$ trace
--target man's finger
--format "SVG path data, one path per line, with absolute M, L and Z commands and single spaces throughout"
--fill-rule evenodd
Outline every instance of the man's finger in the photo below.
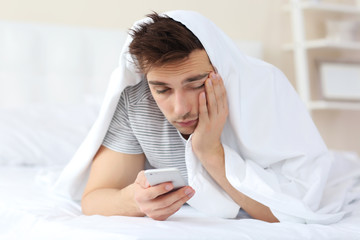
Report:
M 144 198 L 148 200 L 152 200 L 160 196 L 173 190 L 173 184 L 170 182 L 166 183 L 162 183 L 155 186 L 150 187 L 145 190 L 147 192 L 144 192 Z
M 211 77 L 207 79 L 205 84 L 206 94 L 206 99 L 207 103 L 208 111 L 209 118 L 213 117 L 212 116 L 217 114 L 217 104 L 214 89 L 214 73 L 211 73 L 210 76 Z
M 144 171 L 140 171 L 138 174 L 136 179 L 135 182 L 136 183 L 142 187 L 143 188 L 147 188 L 151 185 L 148 182 L 144 173 Z
M 206 96 L 205 92 L 201 92 L 199 95 L 199 122 L 203 122 L 208 121 L 208 112 L 207 105 Z
M 170 193 L 164 196 L 163 198 L 168 198 L 166 199 L 159 199 L 160 204 L 162 205 L 158 205 L 159 207 L 160 208 L 154 207 L 155 210 L 148 214 L 148 216 L 156 220 L 165 220 L 179 210 L 183 204 L 184 205 L 195 193 L 195 191 L 190 187 L 185 187 L 181 189 L 180 189 L 175 192 Z
M 214 86 L 215 94 L 218 105 L 218 113 L 222 112 L 223 109 L 227 107 L 227 103 L 226 90 L 221 77 L 219 74 L 216 74 L 216 84 L 214 84 Z
M 155 200 L 154 205 L 155 207 L 153 208 L 158 209 L 165 208 L 172 205 L 180 199 L 181 199 L 187 196 L 187 197 L 191 198 L 195 192 L 191 187 L 187 186 L 172 192 L 159 197 Z

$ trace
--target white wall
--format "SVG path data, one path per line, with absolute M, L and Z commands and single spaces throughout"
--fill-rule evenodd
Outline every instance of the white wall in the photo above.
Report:
M 42 0 L 0 0 L 0 18 L 4 19 L 24 21 L 33 21 L 97 27 L 128 29 L 137 20 L 142 18 L 153 10 L 159 12 L 170 10 L 179 9 L 196 10 L 212 20 L 229 35 L 235 39 L 263 41 L 266 46 L 265 59 L 272 55 L 278 65 L 284 64 L 288 61 L 282 61 L 278 54 L 273 54 L 281 45 L 284 41 L 283 36 L 289 36 L 290 29 L 287 27 L 288 17 L 281 10 L 281 6 L 287 0 L 224 0 L 220 1 L 204 0 L 183 0 L 179 1 L 165 0 L 133 0 L 129 1 L 119 0 L 64 0 L 60 1 Z
M 282 5 L 288 0 L 223 0 L 219 1 L 205 0 L 183 0 L 179 1 L 165 0 L 64 0 L 0 0 L 0 19 L 7 20 L 53 23 L 71 25 L 106 28 L 126 29 L 130 28 L 134 21 L 142 18 L 153 10 L 159 12 L 178 9 L 196 10 L 212 20 L 232 38 L 237 39 L 259 41 L 263 43 L 265 60 L 280 68 L 288 77 L 290 81 L 294 84 L 294 68 L 292 60 L 292 53 L 282 51 L 282 44 L 291 41 L 290 16 L 281 10 Z M 355 150 L 360 152 L 360 112 L 330 111 L 316 112 L 313 116 L 315 122 L 329 147 L 334 149 Z M 308 23 L 310 34 L 314 36 L 323 34 L 324 30 L 322 25 L 318 23 L 315 15 Z

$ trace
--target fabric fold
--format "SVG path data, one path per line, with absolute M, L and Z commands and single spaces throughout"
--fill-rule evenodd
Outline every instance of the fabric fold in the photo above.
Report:
M 214 216 L 225 218 L 235 218 L 238 213 L 240 208 L 227 194 L 212 178 L 207 172 L 195 155 L 192 149 L 192 145 L 191 136 L 190 136 L 186 144 L 185 159 L 188 172 L 188 182 L 191 187 L 195 190 L 195 194 L 188 202 L 189 205 L 200 211 L 208 214 Z

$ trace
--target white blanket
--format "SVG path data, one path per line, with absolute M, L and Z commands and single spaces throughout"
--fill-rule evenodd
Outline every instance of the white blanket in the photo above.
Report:
M 354 200 L 360 198 L 360 192 L 354 192 L 355 183 L 359 185 L 360 167 L 356 162 L 342 162 L 329 153 L 324 143 L 301 101 L 284 75 L 275 67 L 259 60 L 248 57 L 241 53 L 231 39 L 211 22 L 197 13 L 185 11 L 173 11 L 165 14 L 182 23 L 198 37 L 208 54 L 211 61 L 224 80 L 229 100 L 229 116 L 221 138 L 225 151 L 226 175 L 231 184 L 240 191 L 259 202 L 269 207 L 276 217 L 281 221 L 289 221 L 307 223 L 330 223 L 338 221 L 346 214 L 344 207 Z M 98 118 L 85 140 L 71 161 L 66 167 L 55 185 L 55 191 L 63 195 L 69 196 L 76 200 L 80 199 L 87 180 L 92 159 L 102 143 L 121 93 L 125 87 L 139 82 L 144 77 L 136 71 L 132 58 L 128 53 L 128 47 L 131 40 L 129 36 L 121 53 L 119 67 L 114 71 Z M 186 146 L 186 161 L 190 186 L 194 187 L 196 194 L 188 203 L 193 207 L 210 215 L 231 218 L 237 215 L 239 207 L 224 191 L 217 186 L 196 158 L 192 150 L 190 137 Z M 138 21 L 135 26 L 149 19 Z M 344 178 L 344 172 L 348 177 Z
M 96 215 L 92 216 L 84 216 L 79 205 L 65 198 L 55 196 L 47 191 L 47 187 L 58 174 L 60 169 L 51 167 L 0 167 L 0 240 L 62 240 L 66 239 L 111 240 L 127 239 L 132 240 L 164 240 L 175 239 L 198 240 L 202 239 L 211 240 L 225 239 L 248 240 L 252 239 L 257 240 L 262 239 L 275 240 L 302 240 L 306 239 L 327 240 L 358 240 L 360 235 L 360 201 L 357 205 L 358 209 L 349 216 L 337 223 L 328 225 L 310 224 L 301 224 L 285 222 L 271 224 L 240 215 L 235 219 L 223 219 L 215 217 L 210 217 L 188 206 L 183 207 L 166 221 L 155 221 L 147 217 L 142 218 L 136 217 L 113 216 L 109 217 Z

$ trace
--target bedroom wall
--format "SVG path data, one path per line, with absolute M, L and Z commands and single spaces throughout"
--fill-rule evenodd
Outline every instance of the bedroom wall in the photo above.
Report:
M 263 44 L 263 51 L 264 59 L 278 67 L 287 75 L 290 81 L 294 84 L 294 69 L 291 52 L 282 51 L 282 45 L 291 41 L 290 19 L 288 14 L 280 9 L 288 0 L 224 0 L 220 1 L 200 0 L 183 0 L 179 1 L 159 0 L 134 0 L 130 1 L 114 0 L 65 0 L 59 1 L 37 0 L 0 0 L 0 20 L 6 20 L 25 21 L 105 28 L 128 29 L 134 22 L 153 10 L 159 12 L 176 9 L 185 9 L 198 11 L 212 20 L 232 38 L 244 40 L 259 41 Z M 329 147 L 333 149 L 354 150 L 360 154 L 360 111 L 318 111 L 313 114 L 314 120 Z M 324 25 L 313 24 L 314 18 L 309 20 L 307 25 L 312 36 L 324 34 Z M 336 54 L 328 57 L 333 58 L 340 57 L 344 58 L 353 57 L 354 53 L 345 53 L 345 55 Z

